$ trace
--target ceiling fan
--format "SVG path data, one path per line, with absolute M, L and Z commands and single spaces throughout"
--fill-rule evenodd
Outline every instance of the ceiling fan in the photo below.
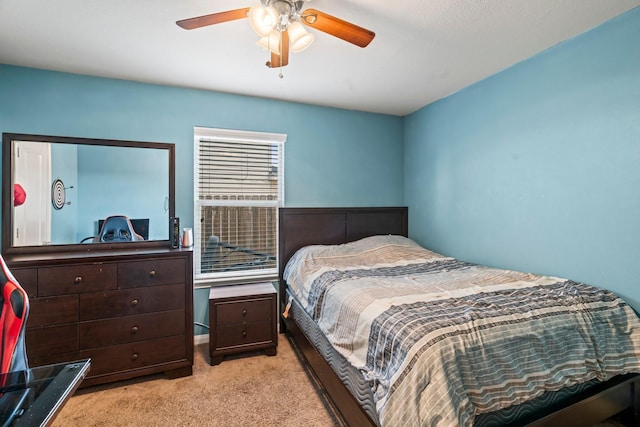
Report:
M 314 35 L 306 31 L 302 24 L 346 41 L 360 47 L 365 47 L 376 37 L 374 32 L 315 9 L 308 9 L 302 10 L 303 6 L 308 0 L 261 0 L 261 4 L 249 7 L 221 12 L 177 21 L 177 25 L 188 30 L 240 19 L 248 18 L 253 29 L 261 37 L 257 44 L 270 51 L 271 56 L 266 65 L 271 68 L 285 67 L 289 60 L 289 51 L 298 52 L 309 46 L 314 39 Z

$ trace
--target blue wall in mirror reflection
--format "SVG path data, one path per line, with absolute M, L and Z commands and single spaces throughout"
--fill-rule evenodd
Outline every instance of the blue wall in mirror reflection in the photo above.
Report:
M 112 215 L 124 215 L 130 218 L 149 218 L 149 240 L 168 240 L 169 219 L 165 201 L 168 196 L 169 183 L 168 178 L 168 153 L 164 150 L 145 148 L 63 144 L 52 144 L 52 176 L 61 179 L 67 188 L 66 200 L 71 203 L 58 210 L 52 210 L 52 244 L 78 243 L 88 237 L 98 235 L 98 221 Z

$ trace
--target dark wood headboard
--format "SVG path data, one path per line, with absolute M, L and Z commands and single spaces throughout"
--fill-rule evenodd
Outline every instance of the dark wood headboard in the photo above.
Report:
M 408 207 L 380 207 L 362 208 L 279 208 L 279 273 L 281 298 L 284 298 L 284 286 L 282 275 L 287 262 L 296 251 L 304 246 L 315 244 L 338 244 L 345 243 L 374 235 L 390 234 L 408 236 Z

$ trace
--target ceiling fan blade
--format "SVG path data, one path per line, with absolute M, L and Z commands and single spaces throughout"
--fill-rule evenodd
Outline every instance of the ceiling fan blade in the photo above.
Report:
M 250 8 L 246 8 L 238 9 L 206 15 L 182 20 L 176 22 L 177 25 L 185 29 L 189 30 L 230 21 L 240 19 L 247 18 L 247 15 Z
M 365 47 L 375 38 L 375 33 L 369 30 L 320 11 L 313 9 L 307 9 L 302 13 L 301 22 L 308 26 L 336 37 L 361 47 Z
M 271 52 L 271 59 L 268 65 L 271 68 L 279 68 L 288 65 L 289 53 L 289 38 L 288 31 L 282 31 L 281 38 L 280 55 Z

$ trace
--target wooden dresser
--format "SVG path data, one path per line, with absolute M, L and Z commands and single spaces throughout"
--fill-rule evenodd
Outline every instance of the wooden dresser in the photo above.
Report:
M 16 278 L 29 294 L 31 307 L 26 329 L 26 346 L 30 367 L 40 365 L 91 358 L 91 369 L 82 386 L 114 381 L 163 371 L 171 378 L 192 374 L 193 356 L 193 258 L 191 251 L 162 248 L 137 250 L 112 250 L 89 252 L 59 252 L 48 254 L 5 255 L 5 261 Z

